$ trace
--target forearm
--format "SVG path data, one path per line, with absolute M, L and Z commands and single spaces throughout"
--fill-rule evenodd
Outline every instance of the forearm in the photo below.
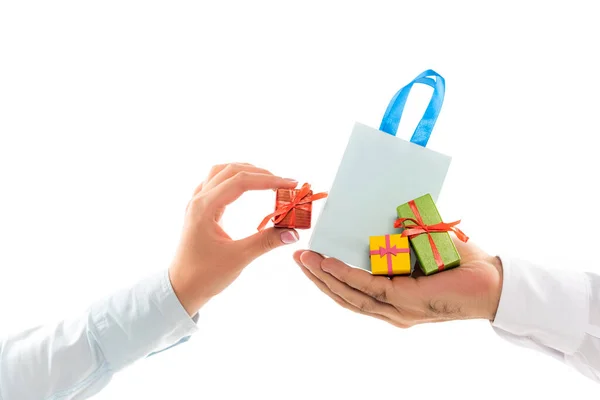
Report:
M 550 270 L 522 261 L 503 258 L 503 281 L 502 292 L 496 316 L 492 324 L 497 333 L 514 344 L 539 350 L 564 362 L 590 378 L 600 382 L 600 317 L 600 279 L 597 275 L 574 271 Z
M 42 326 L 11 336 L 1 343 L 0 362 L 0 394 L 3 400 L 24 399 L 45 399 L 63 396 L 70 392 L 82 394 L 106 385 L 112 376 L 112 372 L 102 353 L 100 347 L 86 316 L 69 320 L 62 321 L 54 325 Z M 69 399 L 86 397 L 65 397 Z
M 166 272 L 149 278 L 96 303 L 85 313 L 79 317 L 50 326 L 39 327 L 9 337 L 0 343 L 0 396 L 1 400 L 82 399 L 90 397 L 107 385 L 114 373 L 157 350 L 175 344 L 183 337 L 196 331 L 196 326 L 178 301 L 172 289 Z

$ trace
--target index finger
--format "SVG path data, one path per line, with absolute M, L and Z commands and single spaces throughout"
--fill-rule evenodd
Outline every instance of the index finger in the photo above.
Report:
M 217 186 L 225 181 L 229 178 L 234 176 L 239 173 L 243 171 L 254 173 L 257 173 L 269 175 L 274 175 L 269 171 L 249 164 L 237 163 L 229 164 L 210 179 L 206 183 L 203 190 L 207 191 Z
M 288 189 L 292 189 L 296 187 L 298 183 L 297 181 L 268 174 L 250 172 L 246 171 L 242 171 L 227 179 L 222 183 L 207 192 L 206 200 L 208 204 L 216 209 L 226 206 L 239 198 L 244 193 L 248 191 L 258 190 L 279 189 L 277 188 Z

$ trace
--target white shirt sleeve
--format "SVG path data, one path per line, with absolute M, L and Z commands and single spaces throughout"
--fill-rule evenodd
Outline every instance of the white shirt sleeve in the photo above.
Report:
M 62 321 L 54 325 L 37 327 L 8 337 L 0 342 L 0 400 L 79 400 L 89 398 L 108 384 L 113 374 L 156 351 L 170 347 L 183 341 L 197 330 L 195 319 L 190 318 L 173 291 L 167 270 L 92 305 L 82 317 Z
M 499 306 L 492 327 L 503 338 L 517 345 L 534 349 L 545 353 L 569 365 L 591 379 L 600 382 L 600 276 L 590 273 L 546 269 L 522 260 L 502 258 L 503 270 L 503 284 Z

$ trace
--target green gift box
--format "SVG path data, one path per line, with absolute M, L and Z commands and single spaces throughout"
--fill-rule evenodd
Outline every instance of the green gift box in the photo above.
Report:
M 398 218 L 394 227 L 404 227 L 403 235 L 408 236 L 414 251 L 419 261 L 420 267 L 425 275 L 430 275 L 448 269 L 460 266 L 460 256 L 448 232 L 453 230 L 459 239 L 466 242 L 469 238 L 453 226 L 461 222 L 444 223 L 430 194 L 427 194 L 397 207 Z

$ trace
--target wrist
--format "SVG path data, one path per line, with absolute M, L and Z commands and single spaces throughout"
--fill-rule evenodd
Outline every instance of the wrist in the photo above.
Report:
M 494 321 L 499 304 L 502 291 L 503 281 L 503 270 L 501 261 L 498 257 L 493 257 L 481 254 L 477 261 L 472 261 L 470 272 L 473 274 L 466 279 L 469 283 L 466 289 L 462 289 L 463 303 L 466 305 L 463 317 L 466 319 L 486 319 L 490 321 Z
M 209 299 L 202 296 L 196 292 L 195 280 L 191 277 L 187 276 L 178 269 L 173 267 L 169 269 L 169 278 L 175 294 L 183 307 L 190 316 L 194 316 L 203 305 L 207 303 Z
M 492 270 L 494 278 L 491 281 L 489 292 L 489 297 L 487 310 L 486 317 L 488 320 L 494 322 L 500 301 L 502 291 L 503 283 L 503 267 L 501 259 L 496 256 L 490 258 L 490 263 L 493 269 Z

